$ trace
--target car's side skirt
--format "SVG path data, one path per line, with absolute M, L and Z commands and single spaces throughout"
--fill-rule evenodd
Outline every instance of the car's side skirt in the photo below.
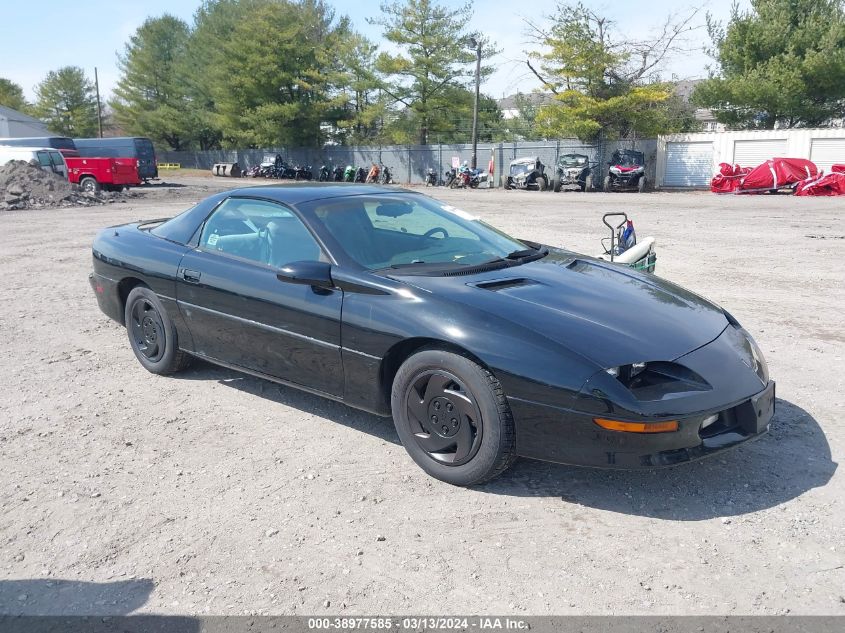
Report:
M 342 403 L 354 408 L 366 411 L 382 417 L 386 417 L 385 413 L 380 410 L 366 406 L 357 402 L 353 402 L 347 401 L 344 397 L 319 390 L 291 381 L 286 380 L 264 373 L 222 361 L 194 351 L 185 349 L 183 351 L 193 356 L 210 363 L 219 366 L 285 386 L 290 387 L 318 396 Z

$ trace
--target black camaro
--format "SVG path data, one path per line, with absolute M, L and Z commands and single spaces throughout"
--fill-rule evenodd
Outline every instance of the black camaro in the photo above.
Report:
M 464 212 L 417 193 L 373 186 L 337 185 L 290 185 L 238 189 L 213 195 L 173 219 L 129 224 L 100 231 L 94 242 L 91 283 L 103 313 L 126 325 L 132 349 L 143 367 L 159 375 L 178 371 L 195 357 L 326 396 L 393 419 L 399 436 L 411 457 L 430 475 L 459 486 L 479 483 L 503 472 L 518 455 L 564 463 L 608 467 L 637 468 L 670 465 L 703 457 L 764 433 L 774 412 L 774 390 L 764 358 L 751 336 L 726 311 L 694 294 L 652 275 L 571 252 L 512 238 Z

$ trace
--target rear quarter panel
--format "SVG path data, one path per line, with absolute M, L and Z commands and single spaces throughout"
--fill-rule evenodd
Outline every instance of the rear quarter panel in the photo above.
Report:
M 175 301 L 176 274 L 180 260 L 189 247 L 151 235 L 147 230 L 139 230 L 138 225 L 127 225 L 104 229 L 97 234 L 92 249 L 94 274 L 105 280 L 110 292 L 121 294 L 123 290 L 139 282 L 147 286 L 158 296 L 176 327 L 181 341 L 190 340 Z M 126 296 L 119 296 L 112 299 L 123 301 Z

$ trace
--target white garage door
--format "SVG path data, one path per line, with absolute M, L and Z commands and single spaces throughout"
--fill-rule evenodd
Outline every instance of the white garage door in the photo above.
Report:
M 845 138 L 814 138 L 811 142 L 810 160 L 816 164 L 820 169 L 824 169 L 825 173 L 829 173 L 830 169 L 833 164 L 845 164 Z
M 713 142 L 666 142 L 666 167 L 663 186 L 668 187 L 704 187 L 708 186 L 713 175 Z
M 734 156 L 733 163 L 745 167 L 755 167 L 772 158 L 786 156 L 787 146 L 787 139 L 767 139 L 765 140 L 737 140 L 734 144 Z

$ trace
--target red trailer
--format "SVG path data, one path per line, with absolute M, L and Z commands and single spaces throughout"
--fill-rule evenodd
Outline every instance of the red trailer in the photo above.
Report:
M 127 186 L 142 184 L 138 172 L 138 159 L 132 158 L 78 157 L 64 157 L 68 167 L 68 178 L 70 182 L 78 184 L 82 190 L 95 193 L 101 190 L 118 191 Z

